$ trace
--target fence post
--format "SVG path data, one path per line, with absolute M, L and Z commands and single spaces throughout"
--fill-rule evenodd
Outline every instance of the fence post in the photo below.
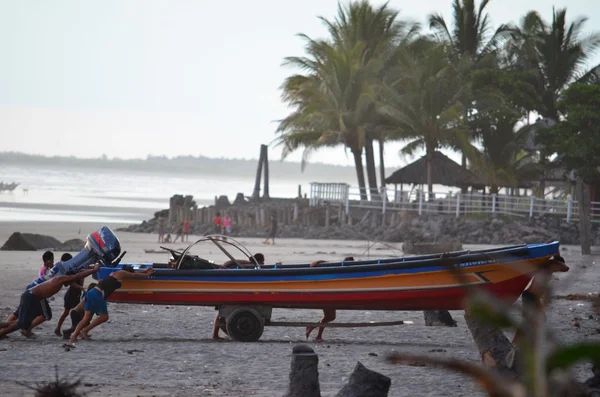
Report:
M 493 194 L 492 195 L 492 213 L 495 213 L 496 211 L 496 206 L 497 194 L 495 193 Z
M 460 199 L 461 193 L 457 193 L 456 212 L 456 217 L 459 217 L 460 213 Z
M 573 202 L 571 197 L 569 197 L 567 201 L 567 222 L 568 224 L 571 220 L 573 207 Z
M 382 186 L 381 189 L 381 197 L 383 202 L 382 205 L 382 214 L 384 214 L 385 216 L 386 211 L 387 193 L 386 189 L 387 190 L 386 186 Z
M 418 212 L 420 217 L 422 215 L 423 205 L 423 191 L 419 191 L 419 210 Z
M 345 190 L 345 207 L 346 215 L 349 216 L 349 196 L 350 194 L 349 190 L 349 186 L 347 186 Z
M 534 210 L 535 196 L 531 196 L 530 201 L 529 218 L 533 217 Z

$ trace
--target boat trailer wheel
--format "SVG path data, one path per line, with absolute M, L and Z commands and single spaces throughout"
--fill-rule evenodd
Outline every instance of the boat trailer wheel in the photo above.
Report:
M 234 310 L 227 319 L 226 324 L 227 334 L 234 340 L 245 342 L 253 342 L 259 340 L 264 330 L 264 324 L 262 316 L 255 310 L 251 308 L 239 308 Z

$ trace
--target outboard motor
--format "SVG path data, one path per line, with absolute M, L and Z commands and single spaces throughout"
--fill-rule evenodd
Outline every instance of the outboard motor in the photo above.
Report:
M 93 264 L 100 262 L 102 266 L 108 266 L 119 257 L 121 251 L 120 242 L 110 228 L 104 226 L 99 230 L 87 236 L 86 243 L 83 250 L 68 261 L 56 263 L 52 270 L 57 274 L 64 275 L 70 271 L 77 272 L 88 267 Z

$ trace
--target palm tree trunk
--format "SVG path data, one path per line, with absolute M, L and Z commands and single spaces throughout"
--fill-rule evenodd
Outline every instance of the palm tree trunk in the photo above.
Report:
M 382 136 L 380 136 L 378 142 L 379 140 L 379 151 L 380 173 L 380 184 L 383 188 L 385 185 L 385 173 L 384 152 L 384 140 Z M 385 200 L 386 196 L 384 195 L 383 199 Z
M 366 189 L 364 174 L 364 169 L 362 159 L 362 150 L 357 148 L 350 148 L 353 155 L 356 170 L 357 174 L 357 179 L 359 187 L 361 200 L 368 200 L 367 196 Z
M 428 148 L 426 149 L 426 153 L 427 159 L 426 163 L 427 167 L 426 172 L 427 178 L 427 182 L 429 195 L 429 199 L 431 199 L 433 192 L 432 173 L 432 169 L 433 153 L 434 149 Z
M 374 156 L 373 143 L 373 139 L 367 137 L 365 144 L 366 161 L 367 175 L 368 180 L 370 189 L 370 194 L 371 200 L 378 196 L 377 181 L 376 174 L 376 170 Z

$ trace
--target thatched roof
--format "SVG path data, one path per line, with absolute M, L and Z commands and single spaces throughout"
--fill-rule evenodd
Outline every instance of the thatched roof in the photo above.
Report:
M 434 151 L 431 170 L 431 178 L 433 184 L 457 187 L 465 187 L 472 186 L 476 188 L 484 187 L 486 183 L 484 179 L 477 176 L 470 171 L 463 168 L 457 163 L 438 151 Z M 398 170 L 385 179 L 385 184 L 410 184 L 423 185 L 427 184 L 427 160 L 425 155 L 417 160 Z

